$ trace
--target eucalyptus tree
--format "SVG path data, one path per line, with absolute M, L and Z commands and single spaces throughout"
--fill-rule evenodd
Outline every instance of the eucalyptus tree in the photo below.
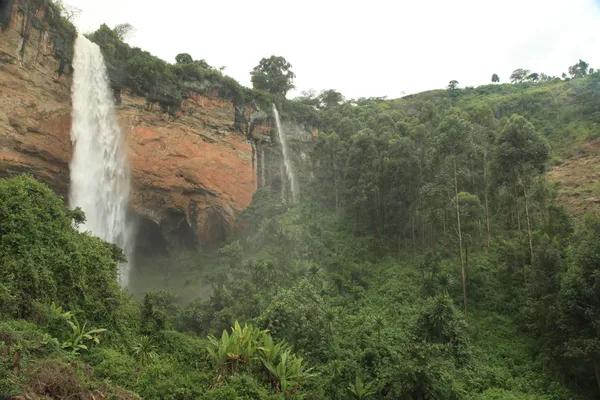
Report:
M 115 26 L 114 29 L 115 32 L 121 41 L 124 41 L 129 37 L 135 32 L 135 28 L 129 23 L 122 23 Z
M 468 246 L 470 245 L 474 247 L 480 242 L 479 238 L 481 237 L 480 230 L 480 222 L 485 213 L 484 208 L 478 196 L 465 192 L 460 192 L 454 200 L 454 202 L 458 203 L 460 208 L 461 226 L 463 233 L 463 239 L 465 251 L 465 263 L 468 268 L 468 263 L 467 259 L 468 255 Z
M 356 212 L 356 226 L 360 228 L 362 209 L 372 212 L 368 219 L 372 222 L 373 233 L 377 233 L 379 220 L 377 216 L 379 199 L 381 191 L 381 144 L 379 139 L 373 130 L 369 129 L 364 129 L 351 137 L 347 165 L 345 169 L 345 180 L 346 190 L 349 199 L 353 199 L 349 206 Z
M 325 133 L 319 136 L 315 149 L 316 158 L 318 161 L 318 177 L 323 189 L 322 193 L 325 198 L 331 199 L 331 194 L 333 194 L 333 201 L 336 213 L 340 211 L 340 193 L 342 189 L 343 181 L 343 173 L 345 161 L 345 153 L 344 144 L 336 132 Z
M 336 107 L 345 100 L 344 99 L 343 95 L 339 92 L 333 89 L 328 89 L 330 90 L 325 90 L 320 93 L 318 97 L 319 107 L 326 110 Z
M 480 174 L 478 177 L 477 183 L 472 191 L 477 194 L 482 198 L 485 209 L 485 215 L 487 230 L 487 248 L 491 247 L 492 233 L 492 223 L 490 205 L 488 192 L 490 187 L 489 171 L 488 167 L 495 137 L 494 134 L 496 123 L 494 112 L 488 104 L 480 103 L 471 113 L 471 119 L 475 125 L 476 134 L 474 136 L 474 141 L 476 150 L 472 159 L 474 165 L 474 169 L 479 170 Z
M 447 90 L 449 97 L 453 100 L 451 101 L 455 101 L 458 95 L 459 91 L 458 86 L 459 82 L 456 80 L 451 80 L 447 86 Z
M 467 277 L 464 253 L 464 241 L 461 223 L 461 208 L 459 202 L 459 181 L 463 184 L 465 177 L 469 175 L 469 159 L 474 150 L 473 138 L 474 134 L 474 128 L 470 123 L 455 115 L 450 115 L 442 121 L 433 140 L 433 164 L 437 172 L 437 182 L 444 190 L 454 209 L 460 259 L 465 321 L 468 320 Z
M 549 158 L 549 149 L 545 140 L 536 132 L 534 126 L 523 117 L 518 115 L 513 115 L 509 120 L 498 137 L 494 151 L 492 163 L 496 182 L 514 188 L 516 193 L 519 187 L 523 192 L 530 254 L 530 262 L 533 263 L 534 257 L 534 251 L 532 227 L 528 190 L 531 183 L 535 178 L 544 172 Z
M 515 70 L 511 73 L 510 78 L 511 83 L 522 83 L 531 72 L 531 71 L 527 69 L 520 68 Z
M 538 82 L 540 79 L 540 74 L 536 72 L 532 72 L 534 73 L 529 74 L 526 78 L 527 81 L 534 82 Z
M 383 180 L 386 184 L 384 204 L 385 210 L 385 219 L 387 226 L 393 233 L 397 235 L 398 245 L 398 249 L 400 249 L 400 239 L 406 228 L 410 226 L 411 216 L 411 207 L 417 200 L 419 194 L 418 157 L 414 143 L 411 139 L 394 135 L 388 143 L 384 163 Z
M 580 59 L 577 63 L 569 67 L 568 70 L 569 75 L 574 78 L 580 78 L 588 75 L 589 69 L 588 71 L 589 64 L 586 62 Z

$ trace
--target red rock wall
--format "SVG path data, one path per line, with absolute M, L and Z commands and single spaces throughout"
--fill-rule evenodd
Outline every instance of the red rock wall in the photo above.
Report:
M 194 233 L 198 246 L 204 248 L 213 246 L 231 232 L 236 215 L 248 205 L 256 188 L 251 145 L 240 131 L 233 130 L 234 108 L 232 102 L 199 97 L 184 101 L 176 119 L 160 112 L 156 107 L 148 110 L 144 99 L 124 94 L 117 112 L 123 131 L 127 136 L 133 176 L 132 206 L 137 213 L 164 227 L 163 232 L 167 237 L 173 225 L 187 223 Z M 24 16 L 15 11 L 7 29 L 0 32 L 0 177 L 26 172 L 45 182 L 63 196 L 67 196 L 69 181 L 69 163 L 72 151 L 70 137 L 70 77 L 64 75 L 59 78 L 57 72 L 60 61 L 53 57 L 53 50 L 45 32 L 32 27 L 22 58 L 20 50 L 22 41 L 21 28 Z

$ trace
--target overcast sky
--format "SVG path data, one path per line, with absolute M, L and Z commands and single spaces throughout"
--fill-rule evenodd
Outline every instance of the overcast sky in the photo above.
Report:
M 65 0 L 79 9 L 83 11 L 76 24 L 83 33 L 97 29 L 102 22 L 112 26 L 124 22 L 132 23 L 137 32 L 127 41 L 172 63 L 178 53 L 185 52 L 216 67 L 227 66 L 225 72 L 246 86 L 250 86 L 249 72 L 263 56 L 282 55 L 294 66 L 296 90 L 287 97 L 292 97 L 305 90 L 336 89 L 349 98 L 380 96 L 391 98 L 426 90 L 445 87 L 450 80 L 457 79 L 461 87 L 489 83 L 493 73 L 498 73 L 504 83 L 513 70 L 519 67 L 558 76 L 581 57 L 593 67 L 600 67 L 600 0 L 506 0 L 502 1 L 476 0 L 301 0 L 221 0 L 209 1 L 187 0 Z

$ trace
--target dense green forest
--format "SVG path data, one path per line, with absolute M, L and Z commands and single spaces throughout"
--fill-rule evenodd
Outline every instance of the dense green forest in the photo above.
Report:
M 175 94 L 173 105 L 193 89 L 252 103 L 266 111 L 270 100 L 278 104 L 285 119 L 320 129 L 313 155 L 313 176 L 302 179 L 301 197 L 295 203 L 265 186 L 255 193 L 252 204 L 239 216 L 245 235 L 233 238 L 214 254 L 197 256 L 177 271 L 210 286 L 209 294 L 183 303 L 175 290 L 148 291 L 140 301 L 117 285 L 117 263 L 124 261 L 121 250 L 75 228 L 86 217 L 79 209 L 71 210 L 48 188 L 28 175 L 0 181 L 0 395 L 81 399 L 97 398 L 196 399 L 592 399 L 600 397 L 600 222 L 590 216 L 572 216 L 557 196 L 556 187 L 545 178 L 548 169 L 599 137 L 600 75 L 577 62 L 561 80 L 524 70 L 513 72 L 512 83 L 460 89 L 454 80 L 447 88 L 392 100 L 377 98 L 346 100 L 334 89 L 286 101 L 294 76 L 288 62 L 278 56 L 265 59 L 251 72 L 255 89 L 245 89 L 216 70 L 182 53 L 172 65 L 123 43 L 117 31 L 104 26 L 88 36 L 100 44 L 110 67 L 124 72 L 123 85 L 150 98 L 161 93 Z M 156 92 L 157 82 L 171 89 Z

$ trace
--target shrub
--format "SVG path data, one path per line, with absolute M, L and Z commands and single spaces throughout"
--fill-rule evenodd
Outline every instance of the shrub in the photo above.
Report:
M 73 223 L 81 222 L 82 213 L 69 210 L 61 199 L 46 186 L 27 176 L 0 180 L 0 266 L 0 280 L 3 284 L 0 312 L 22 317 L 33 316 L 36 302 L 52 302 L 83 314 L 92 321 L 100 324 L 112 318 L 122 296 L 117 283 L 117 258 L 114 246 L 88 234 L 79 232 L 73 227 Z

